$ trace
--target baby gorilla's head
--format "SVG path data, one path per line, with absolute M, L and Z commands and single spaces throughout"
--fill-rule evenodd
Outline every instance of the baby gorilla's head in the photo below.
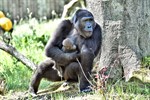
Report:
M 62 43 L 63 47 L 62 46 L 63 51 L 71 51 L 76 50 L 76 45 L 74 45 L 73 41 L 71 39 L 67 38 L 65 39 L 64 39 Z

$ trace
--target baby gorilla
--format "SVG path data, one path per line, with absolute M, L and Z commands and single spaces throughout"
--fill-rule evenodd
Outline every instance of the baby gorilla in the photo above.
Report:
M 76 45 L 74 45 L 73 41 L 69 38 L 65 38 L 67 39 L 63 40 L 62 45 L 63 45 L 62 50 L 65 52 L 72 52 L 76 51 L 77 47 L 76 49 Z
M 67 53 L 68 52 L 73 52 L 77 51 L 77 48 L 73 41 L 74 40 L 69 39 L 71 38 L 67 38 L 63 40 L 62 44 L 63 46 L 62 45 L 62 50 Z M 63 70 L 65 66 L 61 66 L 60 64 L 55 62 L 55 66 L 53 67 L 56 71 L 57 70 L 58 74 L 62 79 L 63 77 L 63 73 L 64 75 L 63 71 L 64 72 Z

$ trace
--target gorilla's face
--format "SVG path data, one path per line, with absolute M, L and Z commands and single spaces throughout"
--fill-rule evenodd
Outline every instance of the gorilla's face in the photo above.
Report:
M 87 38 L 91 37 L 94 29 L 96 25 L 96 23 L 95 23 L 93 15 L 88 11 L 86 10 L 78 10 L 75 14 L 74 18 L 73 19 L 73 23 L 75 28 L 79 33 L 79 34 L 85 38 Z
M 83 17 L 78 21 L 80 21 L 79 26 L 81 28 L 79 28 L 82 33 L 81 35 L 85 38 L 91 37 L 94 29 L 95 27 L 95 25 L 94 18 L 90 16 L 88 17 Z

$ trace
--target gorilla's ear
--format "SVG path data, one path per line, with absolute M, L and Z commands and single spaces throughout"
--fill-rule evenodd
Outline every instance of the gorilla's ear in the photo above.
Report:
M 78 13 L 82 11 L 82 9 L 78 9 L 74 14 L 71 20 L 71 21 L 74 25 L 77 21 L 78 19 Z
M 79 13 L 83 11 L 87 11 L 84 9 L 78 9 L 74 14 L 71 20 L 71 21 L 74 25 L 78 20 L 80 16 L 81 17 L 80 15 L 79 17 Z
M 76 13 L 75 13 L 71 20 L 71 21 L 74 25 L 77 21 L 77 17 Z

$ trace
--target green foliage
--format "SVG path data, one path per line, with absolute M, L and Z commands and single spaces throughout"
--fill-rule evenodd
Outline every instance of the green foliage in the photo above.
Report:
M 150 56 L 145 56 L 147 57 L 143 57 L 142 60 L 142 66 L 150 69 Z
M 6 81 L 6 89 L 9 90 L 20 90 L 27 89 L 29 80 L 29 78 L 31 75 L 31 71 L 20 62 L 18 61 L 14 58 L 6 53 L 2 51 L 0 51 L 0 54 L 2 54 L 2 56 L 0 56 L 0 69 L 1 67 L 0 74 L 1 78 L 5 79 Z
M 25 22 L 26 21 L 21 21 L 19 24 L 14 26 L 14 30 L 12 34 L 13 35 L 13 39 L 11 41 L 11 45 L 15 47 L 18 51 L 24 55 L 36 64 L 37 64 L 43 60 L 44 58 L 45 60 L 44 51 L 44 47 L 46 44 L 49 38 L 50 34 L 51 33 L 53 32 L 59 20 L 57 20 L 46 22 L 39 22 L 35 19 L 29 19 L 29 21 Z M 1 78 L 6 80 L 6 88 L 8 91 L 13 90 L 13 91 L 20 90 L 27 90 L 32 73 L 27 67 L 10 55 L 5 52 L 1 50 L 0 51 L 0 80 Z M 42 81 L 42 83 L 44 86 L 41 85 L 41 87 L 43 87 L 47 85 L 48 83 Z

